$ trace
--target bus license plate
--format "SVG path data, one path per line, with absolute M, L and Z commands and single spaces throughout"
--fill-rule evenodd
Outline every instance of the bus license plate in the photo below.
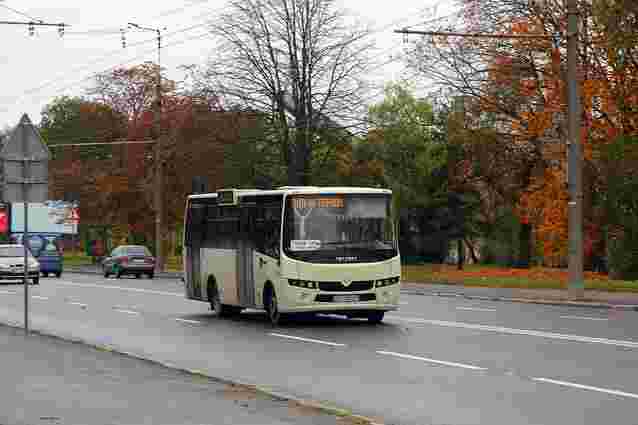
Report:
M 335 295 L 334 298 L 334 302 L 339 303 L 349 303 L 357 302 L 361 301 L 359 295 Z

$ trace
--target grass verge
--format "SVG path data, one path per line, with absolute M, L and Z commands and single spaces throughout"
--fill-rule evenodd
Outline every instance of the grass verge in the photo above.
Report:
M 481 287 L 532 289 L 567 289 L 568 276 L 566 270 L 538 267 L 527 269 L 518 269 L 500 268 L 495 266 L 467 265 L 460 272 L 455 266 L 432 264 L 402 266 L 402 280 L 406 282 L 425 283 L 432 283 Z M 585 272 L 585 289 L 612 292 L 627 292 L 638 293 L 638 281 L 632 281 L 610 280 L 607 275 L 597 273 Z

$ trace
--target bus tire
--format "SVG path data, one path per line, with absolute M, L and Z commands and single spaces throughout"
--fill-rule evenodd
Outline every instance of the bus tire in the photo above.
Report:
M 269 284 L 266 288 L 264 299 L 265 309 L 268 315 L 269 320 L 273 326 L 279 326 L 285 324 L 287 318 L 286 314 L 280 312 L 279 309 L 278 301 L 275 290 Z
M 209 280 L 208 291 L 210 299 L 211 309 L 215 312 L 216 316 L 221 318 L 230 316 L 233 314 L 233 310 L 232 306 L 225 305 L 221 303 L 221 300 L 217 286 L 214 280 Z
M 385 312 L 383 311 L 372 311 L 367 314 L 367 318 L 370 323 L 373 324 L 380 324 L 383 320 Z

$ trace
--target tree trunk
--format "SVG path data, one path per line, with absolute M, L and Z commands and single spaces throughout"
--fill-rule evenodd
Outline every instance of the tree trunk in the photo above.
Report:
M 518 267 L 525 268 L 529 268 L 531 260 L 531 244 L 532 228 L 530 224 L 522 224 L 519 233 L 519 256 Z
M 464 241 L 470 252 L 471 257 L 474 264 L 478 264 L 479 262 L 479 260 L 473 245 L 472 244 L 466 237 L 464 240 Z
M 457 269 L 459 270 L 463 270 L 463 267 L 465 260 L 464 250 L 463 239 L 458 239 L 457 242 L 457 250 L 458 254 L 457 263 Z

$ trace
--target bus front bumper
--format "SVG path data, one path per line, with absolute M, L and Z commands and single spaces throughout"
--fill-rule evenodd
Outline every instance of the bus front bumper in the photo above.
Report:
M 333 303 L 325 305 L 317 304 L 303 306 L 289 307 L 285 309 L 281 309 L 281 313 L 307 313 L 311 312 L 322 313 L 347 314 L 348 312 L 377 311 L 393 311 L 398 309 L 399 305 L 389 304 L 365 303 Z
M 328 312 L 340 313 L 350 311 L 361 311 L 366 310 L 373 311 L 391 311 L 399 309 L 399 297 L 400 289 L 398 284 L 396 286 L 388 288 L 377 288 L 376 290 L 354 293 L 344 293 L 317 291 L 311 291 L 304 289 L 295 289 L 287 293 L 288 297 L 280 306 L 280 311 L 287 313 L 320 312 Z

